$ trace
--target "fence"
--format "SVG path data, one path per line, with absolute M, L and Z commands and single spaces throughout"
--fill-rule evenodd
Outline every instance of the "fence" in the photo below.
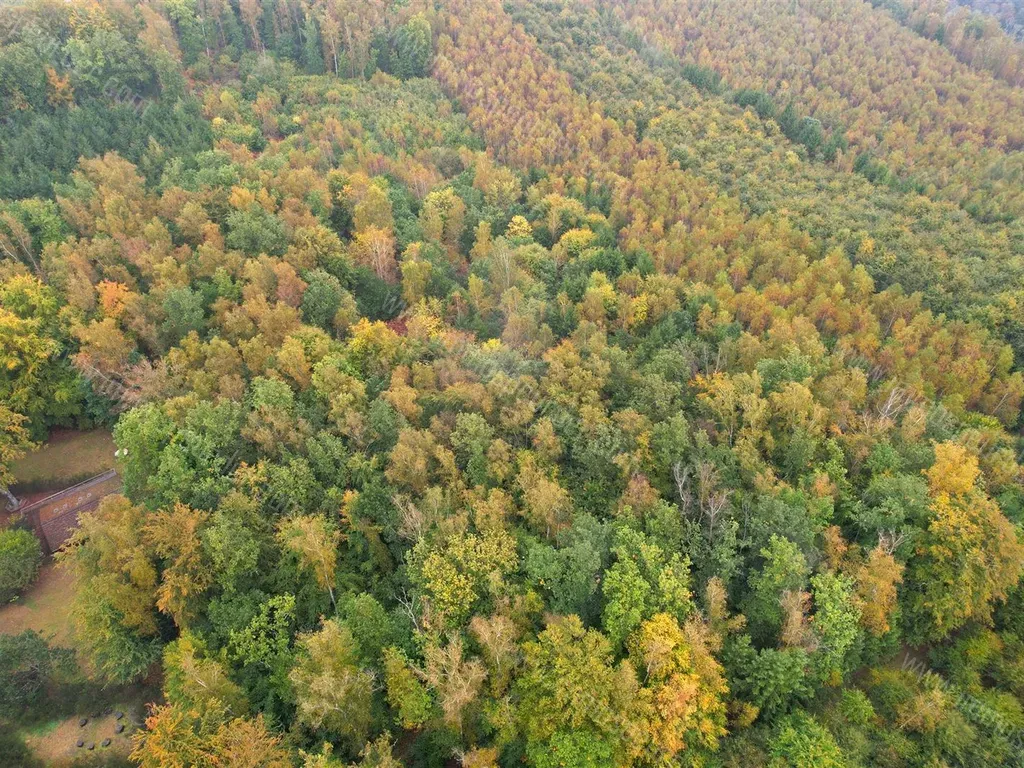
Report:
M 33 528 L 41 540 L 46 554 L 51 554 L 59 549 L 67 540 L 78 526 L 79 515 L 95 508 L 103 497 L 121 490 L 121 479 L 113 469 L 26 506 L 19 511 Z

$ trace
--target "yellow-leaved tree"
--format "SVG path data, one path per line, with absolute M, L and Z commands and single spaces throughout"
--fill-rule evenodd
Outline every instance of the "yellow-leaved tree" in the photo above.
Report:
M 986 622 L 990 617 L 993 602 L 1004 598 L 1020 577 L 1024 550 L 1011 523 L 1003 514 L 998 504 L 979 486 L 979 460 L 962 446 L 949 442 L 936 445 L 934 465 L 926 471 L 932 503 L 932 519 L 910 565 L 910 582 L 919 586 L 910 596 L 909 608 L 912 636 L 919 640 L 939 640 L 971 619 Z

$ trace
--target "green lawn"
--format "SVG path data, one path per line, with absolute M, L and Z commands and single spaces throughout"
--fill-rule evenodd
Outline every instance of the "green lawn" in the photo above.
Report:
M 52 711 L 41 719 L 23 719 L 17 732 L 30 750 L 44 765 L 59 768 L 84 765 L 83 760 L 89 758 L 87 765 L 117 767 L 132 765 L 127 759 L 131 746 L 131 738 L 144 721 L 147 704 L 160 698 L 159 680 L 153 680 L 128 686 L 106 686 L 90 678 L 86 666 L 82 666 L 62 683 L 52 702 Z M 46 637 L 52 646 L 70 647 L 70 596 L 76 587 L 70 572 L 49 562 L 44 565 L 36 582 L 20 600 L 0 606 L 0 634 L 16 634 L 31 628 Z M 96 745 L 93 752 L 76 746 L 78 739 Z M 125 717 L 118 721 L 112 713 L 122 711 Z M 119 722 L 125 726 L 120 734 L 115 730 Z M 101 745 L 106 737 L 112 740 L 106 748 Z M 79 724 L 82 716 L 89 720 L 84 727 Z M 7 766 L 0 754 L 0 765 Z
M 37 450 L 12 464 L 16 480 L 13 492 L 24 494 L 42 491 L 57 491 L 114 467 L 115 446 L 110 431 L 98 429 L 84 432 L 65 430 L 55 430 L 48 441 Z
M 17 634 L 29 629 L 34 630 L 51 640 L 52 645 L 68 646 L 70 617 L 70 597 L 75 587 L 73 576 L 68 569 L 59 568 L 52 562 L 46 562 L 40 570 L 37 580 L 18 600 L 8 604 L 0 604 L 0 634 Z
M 47 721 L 23 730 L 21 734 L 32 753 L 46 765 L 55 767 L 75 765 L 75 760 L 91 757 L 90 765 L 103 766 L 131 765 L 126 758 L 131 749 L 131 738 L 143 721 L 146 702 L 156 697 L 157 691 L 135 688 L 128 691 L 131 695 L 106 695 L 98 688 L 95 707 L 101 708 L 101 716 L 97 718 L 87 708 L 66 718 Z M 76 746 L 78 738 L 95 745 L 94 753 Z M 116 720 L 110 710 L 121 711 L 125 715 L 121 721 Z M 114 728 L 119 722 L 126 726 L 119 735 Z M 88 717 L 85 727 L 79 725 L 80 717 Z M 112 742 L 105 748 L 101 742 L 107 737 Z

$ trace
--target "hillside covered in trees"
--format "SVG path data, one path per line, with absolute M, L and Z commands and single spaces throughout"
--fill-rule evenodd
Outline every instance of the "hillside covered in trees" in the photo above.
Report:
M 10 463 L 58 427 L 112 426 L 124 489 L 87 516 L 57 561 L 74 575 L 74 655 L 98 684 L 157 680 L 162 693 L 133 742 L 132 763 L 145 767 L 778 768 L 1024 766 L 1024 438 L 1024 51 L 1005 3 L 874 0 L 20 0 L 0 5 L 0 490 L 11 484 Z M 58 651 L 29 636 L 0 659 L 0 731 L 48 701 Z

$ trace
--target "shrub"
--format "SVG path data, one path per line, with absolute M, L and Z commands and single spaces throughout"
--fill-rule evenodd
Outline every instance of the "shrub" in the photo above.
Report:
M 8 602 L 18 595 L 33 582 L 38 572 L 42 556 L 40 542 L 32 532 L 22 529 L 7 529 L 0 532 L 0 602 Z
M 44 701 L 48 684 L 52 682 L 54 674 L 59 671 L 67 671 L 70 664 L 70 651 L 50 648 L 44 638 L 32 630 L 27 630 L 18 635 L 0 635 L 0 718 L 15 719 L 25 716 Z

